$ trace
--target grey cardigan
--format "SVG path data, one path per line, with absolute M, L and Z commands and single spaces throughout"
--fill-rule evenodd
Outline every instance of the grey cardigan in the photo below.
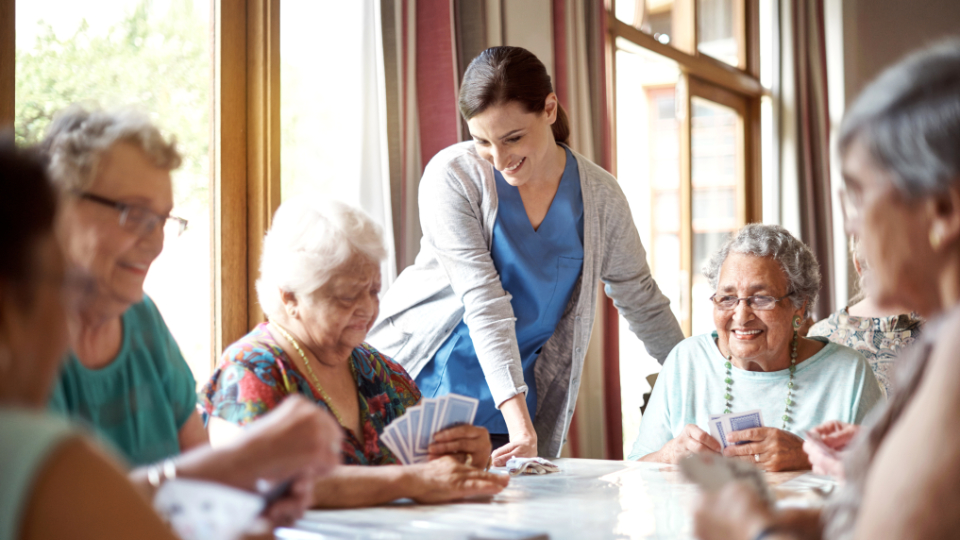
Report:
M 510 294 L 503 289 L 491 256 L 493 229 L 497 217 L 498 203 L 493 166 L 478 155 L 471 140 L 442 150 L 428 163 L 419 187 L 419 206 L 423 237 L 415 264 L 405 269 L 385 294 L 378 319 L 367 338 L 372 345 L 401 364 L 415 378 L 462 319 L 468 327 L 479 361 L 496 404 L 528 390 L 523 378 Z M 671 349 L 685 337 L 653 278 L 626 199 L 614 177 L 576 152 L 584 210 L 584 258 L 580 280 L 553 335 L 543 347 L 535 368 L 538 402 L 534 417 L 540 456 L 559 457 L 575 406 L 584 360 L 594 321 L 599 280 L 605 282 L 605 291 L 652 356 L 662 363 Z

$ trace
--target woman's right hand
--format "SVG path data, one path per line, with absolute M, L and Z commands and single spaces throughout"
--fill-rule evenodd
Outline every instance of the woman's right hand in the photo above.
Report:
M 440 503 L 480 495 L 493 495 L 503 490 L 509 482 L 509 475 L 493 473 L 462 464 L 450 455 L 421 464 L 404 467 L 412 477 L 413 492 L 409 496 L 417 502 L 423 504 Z
M 839 421 L 833 420 L 809 430 L 818 436 L 826 449 L 809 439 L 803 443 L 803 449 L 807 454 L 814 473 L 827 475 L 843 480 L 845 476 L 842 460 L 840 452 L 844 450 L 859 431 L 859 426 Z
M 843 451 L 860 430 L 860 426 L 843 422 L 838 420 L 831 420 L 820 425 L 810 430 L 820 436 L 824 443 L 833 450 L 839 451 Z
M 683 458 L 690 454 L 704 452 L 721 453 L 721 445 L 715 438 L 694 424 L 687 424 L 679 435 L 665 444 L 660 450 L 650 455 L 645 461 L 656 461 L 665 463 L 676 464 Z

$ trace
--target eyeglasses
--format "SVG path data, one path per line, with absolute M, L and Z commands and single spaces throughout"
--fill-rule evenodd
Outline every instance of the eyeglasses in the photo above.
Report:
M 119 223 L 123 229 L 139 236 L 146 236 L 153 232 L 158 225 L 163 225 L 164 235 L 179 236 L 187 229 L 188 221 L 172 215 L 162 216 L 143 207 L 120 202 L 87 192 L 75 192 L 78 197 L 106 206 L 113 208 L 120 212 Z
M 778 298 L 773 296 L 757 295 L 745 297 L 711 295 L 710 299 L 719 310 L 724 311 L 729 311 L 735 309 L 740 301 L 746 301 L 747 306 L 752 309 L 759 310 L 772 310 L 778 302 L 792 295 L 792 292 Z

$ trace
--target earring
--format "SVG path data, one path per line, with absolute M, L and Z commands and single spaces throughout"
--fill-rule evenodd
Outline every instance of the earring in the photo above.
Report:
M 799 329 L 800 326 L 802 321 L 800 317 L 799 316 L 795 316 L 793 320 L 793 326 L 795 330 Z
M 942 241 L 941 234 L 934 229 L 931 229 L 929 233 L 929 241 L 931 246 L 934 251 L 938 250 Z

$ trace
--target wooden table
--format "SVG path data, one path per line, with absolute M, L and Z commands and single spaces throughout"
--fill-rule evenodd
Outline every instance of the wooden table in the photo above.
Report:
M 690 507 L 698 488 L 684 479 L 676 466 L 632 462 L 574 459 L 557 459 L 561 472 L 549 475 L 514 477 L 506 489 L 491 499 L 436 505 L 422 505 L 401 501 L 379 507 L 349 510 L 312 510 L 292 529 L 277 530 L 277 539 L 397 539 L 406 538 L 429 539 L 532 538 L 531 534 L 511 536 L 510 532 L 545 533 L 551 539 L 658 538 L 690 538 L 692 528 Z M 797 477 L 803 473 L 767 473 L 768 482 L 776 486 Z

